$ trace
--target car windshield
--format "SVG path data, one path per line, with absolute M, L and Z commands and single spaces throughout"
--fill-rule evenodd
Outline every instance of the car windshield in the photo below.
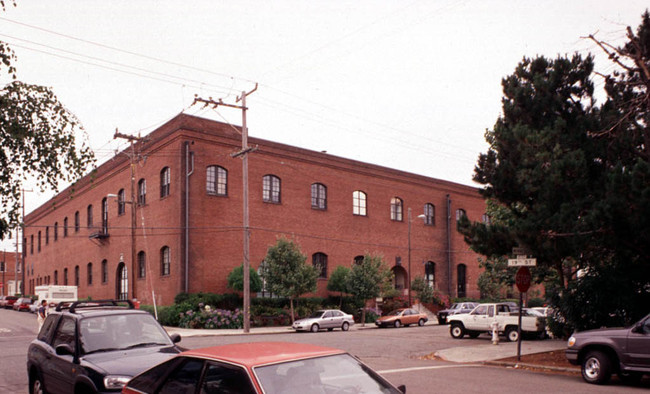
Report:
M 100 351 L 119 350 L 158 345 L 172 345 L 167 334 L 151 315 L 142 313 L 142 314 L 105 315 L 85 318 L 80 321 L 80 337 L 83 353 L 87 354 Z
M 451 310 L 460 309 L 461 309 L 461 304 L 453 304 L 449 309 Z
M 348 354 L 318 357 L 258 367 L 253 369 L 265 393 L 301 394 L 322 393 L 399 393 L 399 391 L 389 385 L 377 374 Z
M 395 310 L 391 311 L 391 312 L 386 315 L 388 316 L 398 316 L 404 311 L 402 310 Z
M 321 310 L 320 310 L 312 313 L 309 317 L 312 318 L 321 318 L 325 311 Z

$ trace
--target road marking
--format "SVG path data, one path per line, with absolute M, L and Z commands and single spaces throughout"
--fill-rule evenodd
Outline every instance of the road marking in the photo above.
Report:
M 0 328 L 0 333 L 6 333 L 11 332 L 11 330 L 6 328 Z
M 449 368 L 470 367 L 483 367 L 486 365 L 480 364 L 460 364 L 456 365 L 452 365 L 434 366 L 419 367 L 415 367 L 396 369 L 377 371 L 380 374 L 386 374 L 395 373 L 408 372 L 424 370 L 443 369 Z

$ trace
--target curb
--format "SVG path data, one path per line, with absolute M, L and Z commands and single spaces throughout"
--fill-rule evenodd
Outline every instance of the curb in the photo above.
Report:
M 581 374 L 581 369 L 577 367 L 558 367 L 536 364 L 516 362 L 494 361 L 484 361 L 483 364 L 488 365 L 506 367 L 512 368 L 516 369 L 527 368 L 559 372 L 563 372 L 575 374 Z

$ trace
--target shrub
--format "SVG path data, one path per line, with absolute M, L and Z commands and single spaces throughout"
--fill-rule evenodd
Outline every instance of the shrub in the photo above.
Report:
M 213 309 L 207 306 L 198 312 L 191 310 L 179 314 L 179 327 L 197 329 L 239 329 L 243 327 L 243 313 L 238 309 L 233 310 Z

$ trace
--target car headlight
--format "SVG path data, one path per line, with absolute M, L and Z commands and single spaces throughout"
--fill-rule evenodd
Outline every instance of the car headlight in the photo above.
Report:
M 576 341 L 575 337 L 571 336 L 568 340 L 567 345 L 569 347 L 573 347 L 571 346 L 575 345 Z
M 108 389 L 120 389 L 124 387 L 129 381 L 131 378 L 130 376 L 114 375 L 109 375 L 105 377 L 104 378 L 104 386 Z

